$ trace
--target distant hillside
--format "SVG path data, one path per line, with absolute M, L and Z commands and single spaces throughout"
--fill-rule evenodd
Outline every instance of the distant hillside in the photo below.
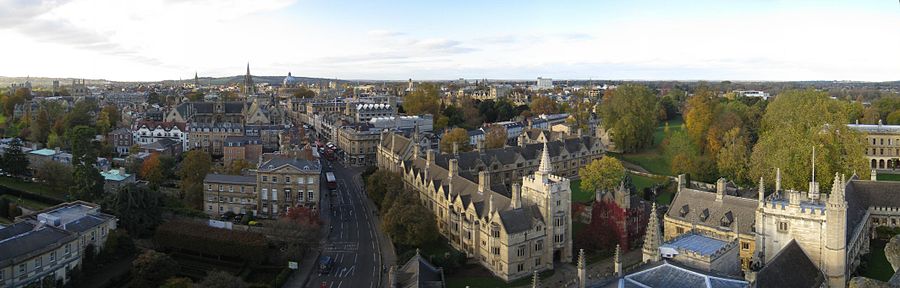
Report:
M 52 87 L 52 82 L 58 80 L 61 86 L 70 86 L 75 78 L 59 78 L 37 77 L 6 77 L 0 76 L 0 87 L 7 87 L 11 84 L 15 83 L 20 84 L 26 81 L 31 81 L 33 87 Z M 169 85 L 187 83 L 193 83 L 194 79 L 189 79 L 154 81 L 120 82 L 101 79 L 85 79 L 85 83 L 89 86 L 94 85 L 100 85 L 117 84 L 124 85 L 144 83 L 153 84 L 164 84 Z M 199 79 L 202 85 L 222 85 L 239 83 L 243 83 L 244 75 L 235 75 L 237 76 L 219 77 L 200 77 Z M 286 76 L 259 76 L 253 75 L 254 84 L 267 83 L 271 85 L 280 85 Z M 293 77 L 302 83 L 316 83 L 321 82 L 326 85 L 329 81 L 337 81 L 341 83 L 347 82 L 343 80 L 328 79 L 322 78 L 300 77 Z
M 14 83 L 19 84 L 29 81 L 31 82 L 33 87 L 52 87 L 52 81 L 58 80 L 61 86 L 67 86 L 72 84 L 72 81 L 77 78 L 59 78 L 37 77 L 6 77 L 0 76 L 0 87 L 8 87 L 9 85 Z M 104 85 L 112 83 L 111 81 L 100 79 L 85 79 L 86 85 Z

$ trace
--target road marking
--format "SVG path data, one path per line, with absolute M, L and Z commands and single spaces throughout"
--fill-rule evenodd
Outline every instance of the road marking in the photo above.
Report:
M 357 262 L 358 254 L 354 254 L 354 261 L 353 259 L 354 266 Z
M 342 282 L 341 280 L 338 284 L 337 288 L 340 288 L 341 284 L 342 286 Z
M 351 276 L 352 275 L 355 268 L 355 265 L 354 265 L 350 267 L 351 268 L 347 270 L 343 277 Z

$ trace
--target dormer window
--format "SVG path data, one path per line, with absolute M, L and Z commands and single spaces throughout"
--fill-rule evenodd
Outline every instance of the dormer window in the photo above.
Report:
M 730 227 L 734 220 L 733 215 L 734 214 L 730 211 L 728 211 L 720 220 L 720 222 L 721 226 L 726 227 Z
M 688 214 L 690 210 L 689 209 L 689 205 L 683 205 L 679 211 L 679 213 L 680 217 L 684 217 Z
M 700 219 L 703 223 L 704 222 L 709 218 L 709 211 L 708 209 L 704 209 L 701 213 L 700 215 Z

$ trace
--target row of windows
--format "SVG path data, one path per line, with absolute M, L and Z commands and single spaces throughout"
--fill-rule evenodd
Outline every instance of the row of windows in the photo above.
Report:
M 20 277 L 27 273 L 27 267 L 29 266 L 33 267 L 33 270 L 40 270 L 44 264 L 43 261 L 44 256 L 40 256 L 24 263 L 18 265 L 17 273 Z M 52 266 L 56 263 L 57 259 L 57 251 L 51 251 L 47 256 L 49 262 L 48 264 Z M 59 258 L 63 259 L 68 258 L 72 253 L 71 243 L 64 245 L 64 251 L 62 257 Z M 0 270 L 0 281 L 4 280 L 3 279 L 3 274 Z M 28 265 L 28 262 L 31 262 L 31 265 Z
M 315 182 L 315 178 L 317 177 L 312 176 L 308 176 L 305 178 L 306 180 L 306 184 L 314 184 Z M 276 176 L 272 176 L 271 179 L 271 183 L 279 183 L 278 179 L 280 179 Z M 290 176 L 286 176 L 282 179 L 284 179 L 284 183 L 291 183 L 291 178 Z M 261 176 L 261 182 L 268 182 L 269 177 L 265 175 Z M 304 179 L 303 177 L 298 177 L 298 182 L 296 183 L 303 184 L 305 183 L 303 181 Z

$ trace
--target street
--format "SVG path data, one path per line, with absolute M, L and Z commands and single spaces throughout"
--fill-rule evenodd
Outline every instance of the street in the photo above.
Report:
M 372 214 L 362 185 L 361 168 L 346 168 L 337 163 L 332 162 L 338 189 L 330 195 L 329 203 L 330 231 L 322 248 L 321 257 L 331 257 L 336 260 L 329 274 L 319 274 L 318 267 L 314 268 L 306 287 L 326 287 L 330 288 L 353 287 L 381 287 L 380 283 L 384 281 L 382 273 L 382 252 L 380 240 L 376 237 L 378 232 L 378 218 Z

